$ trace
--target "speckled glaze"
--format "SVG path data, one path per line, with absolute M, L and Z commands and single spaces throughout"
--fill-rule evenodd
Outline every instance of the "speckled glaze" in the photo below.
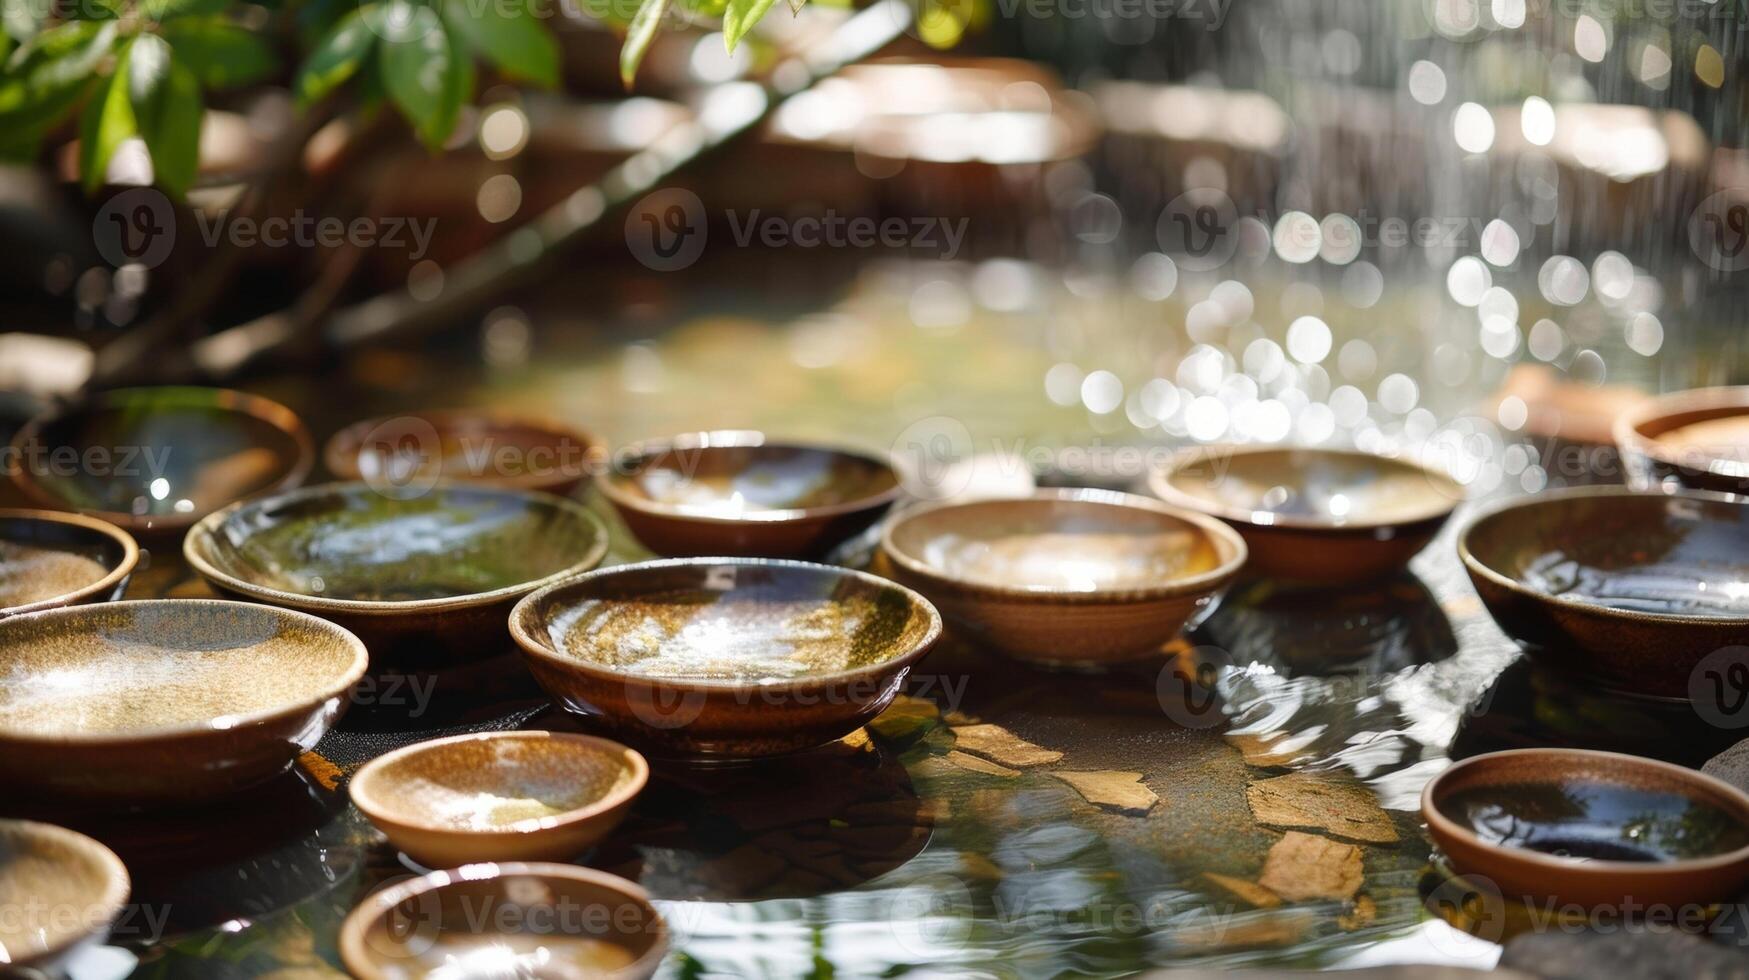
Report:
M 51 824 L 18 820 L 0 820 L 0 909 L 8 913 L 0 918 L 0 975 L 41 971 L 36 975 L 53 975 L 66 959 L 78 949 L 101 942 L 126 903 L 131 883 L 124 864 L 110 849 L 90 837 Z
M 570 496 L 606 463 L 606 447 L 592 434 L 553 420 L 489 411 L 456 410 L 413 413 L 364 420 L 341 430 L 329 439 L 324 450 L 324 464 L 336 478 L 347 481 L 389 478 L 399 481 L 436 478 L 478 483 Z
M 1480 597 L 1501 627 L 1538 659 L 1620 690 L 1670 697 L 1687 698 L 1693 669 L 1706 655 L 1749 638 L 1749 503 L 1698 491 L 1679 494 L 1639 493 L 1616 486 L 1552 491 L 1502 502 L 1478 514 L 1459 534 L 1459 555 Z M 1603 593 L 1620 593 L 1609 605 L 1596 597 Z
M 1334 586 L 1374 580 L 1400 570 L 1434 537 L 1466 494 L 1462 486 L 1446 475 L 1410 461 L 1351 451 L 1265 446 L 1216 446 L 1183 451 L 1149 477 L 1150 490 L 1168 503 L 1221 518 L 1240 532 L 1250 549 L 1249 569 L 1259 574 L 1295 582 Z
M 252 785 L 282 770 L 319 739 L 343 712 L 349 691 L 365 670 L 367 657 L 359 638 L 329 622 L 298 612 L 222 600 L 169 599 L 107 603 L 47 610 L 0 620 L 0 780 L 16 791 L 142 803 L 178 802 L 213 796 Z
M 22 462 L 14 477 L 21 490 L 42 506 L 88 514 L 123 528 L 155 545 L 172 541 L 195 522 L 221 506 L 300 485 L 313 465 L 313 444 L 303 424 L 291 410 L 266 398 L 226 389 L 170 386 L 110 390 L 65 411 L 52 411 L 31 420 L 14 437 L 13 448 Z M 68 470 L 54 453 L 71 454 L 76 464 Z
M 238 597 L 318 614 L 359 634 L 380 666 L 435 667 L 503 653 L 505 617 L 521 596 L 594 567 L 606 552 L 607 534 L 600 521 L 579 503 L 550 495 L 476 485 L 440 483 L 421 495 L 397 500 L 361 483 L 317 485 L 214 513 L 189 532 L 183 547 L 188 563 L 217 590 Z
M 1631 486 L 1644 489 L 1667 483 L 1702 490 L 1749 494 L 1749 386 L 1685 390 L 1664 395 L 1632 408 L 1617 418 L 1613 434 Z
M 510 628 L 537 680 L 560 705 L 628 741 L 664 755 L 728 759 L 767 756 L 810 748 L 844 737 L 885 708 L 899 691 L 910 668 L 931 649 L 941 630 L 940 618 L 927 601 L 912 591 L 866 573 L 800 562 L 737 558 L 699 558 L 649 562 L 604 569 L 528 596 L 511 614 Z M 758 661 L 752 670 L 736 660 Z
M 1247 547 L 1235 532 L 1217 520 L 1134 495 L 1091 489 L 1052 489 L 1021 498 L 919 505 L 893 514 L 882 531 L 882 556 L 895 579 L 927 595 L 954 625 L 1003 653 L 1042 665 L 1085 669 L 1152 656 L 1189 624 L 1208 613 L 1244 563 Z
M 446 868 L 479 861 L 561 861 L 575 858 L 618 826 L 647 782 L 648 766 L 641 754 L 610 740 L 575 734 L 538 731 L 513 731 L 470 734 L 416 743 L 377 758 L 354 774 L 348 787 L 354 804 L 401 850 L 429 868 Z
M 1610 908 L 1664 906 L 1673 910 L 1733 899 L 1749 879 L 1749 846 L 1700 858 L 1663 861 L 1579 860 L 1486 840 L 1447 811 L 1448 800 L 1461 791 L 1488 786 L 1550 786 L 1580 806 L 1574 790 L 1589 785 L 1604 784 L 1679 795 L 1724 811 L 1741 823 L 1749 823 L 1749 796 L 1716 778 L 1680 766 L 1618 753 L 1567 749 L 1533 748 L 1478 755 L 1454 764 L 1427 784 L 1421 798 L 1421 811 L 1431 836 L 1459 873 L 1486 877 L 1508 898 Z
M 0 509 L 0 617 L 64 606 L 120 599 L 139 558 L 139 549 L 131 535 L 107 522 L 77 514 L 21 509 Z
M 614 467 L 597 484 L 639 541 L 658 554 L 672 556 L 728 555 L 779 558 L 816 558 L 876 523 L 901 493 L 899 477 L 889 460 L 853 450 L 807 444 L 775 442 L 759 432 L 723 431 L 692 434 L 629 447 L 616 454 Z
M 543 971 L 537 975 L 559 977 L 585 976 L 595 980 L 644 980 L 656 972 L 669 946 L 667 925 L 640 886 L 603 872 L 564 864 L 514 862 L 472 865 L 401 882 L 368 896 L 345 920 L 338 939 L 341 958 L 348 971 L 359 980 L 412 980 L 423 975 L 415 964 L 419 954 L 452 938 L 472 942 L 506 935 L 498 932 L 481 932 L 479 923 L 527 925 L 530 931 L 511 934 L 520 939 L 547 934 L 559 940 L 602 940 L 625 948 L 630 963 L 610 971 L 590 970 L 574 973 Z M 514 966 L 507 966 L 506 976 L 517 976 Z

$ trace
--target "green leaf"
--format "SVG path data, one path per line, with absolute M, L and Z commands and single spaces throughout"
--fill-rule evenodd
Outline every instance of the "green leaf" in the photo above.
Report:
M 248 84 L 269 75 L 277 68 L 278 59 L 267 41 L 256 33 L 239 27 L 219 17 L 191 18 L 177 20 L 164 28 L 164 36 L 170 41 L 177 61 L 188 66 L 206 90 L 220 90 Z
M 551 88 L 558 84 L 560 55 L 556 40 L 521 0 L 443 0 L 442 14 L 449 31 L 465 39 L 471 48 L 512 78 L 524 80 Z
M 668 8 L 669 0 L 643 0 L 632 20 L 621 50 L 620 66 L 622 80 L 627 89 L 631 88 L 639 66 L 660 27 Z
M 413 127 L 422 142 L 433 150 L 440 148 L 454 130 L 462 101 L 473 87 L 472 63 L 459 37 L 451 37 L 432 8 L 412 5 L 405 0 L 390 0 L 385 4 L 386 24 L 394 26 L 394 34 L 386 41 L 379 64 L 385 90 Z
M 87 102 L 81 117 L 79 166 L 84 186 L 88 192 L 94 192 L 104 184 L 109 163 L 120 143 L 137 134 L 137 126 L 129 94 L 129 65 L 133 47 L 131 43 L 120 51 L 115 70 Z
M 355 74 L 379 39 L 365 20 L 365 13 L 375 5 L 366 5 L 345 16 L 319 41 L 302 68 L 295 83 L 298 102 L 306 107 L 323 98 Z
M 732 54 L 739 40 L 762 19 L 773 5 L 774 0 L 729 0 L 723 21 L 725 43 L 728 51 Z
M 12 53 L 0 83 L 0 135 L 9 144 L 32 144 L 45 130 L 59 122 L 92 89 L 95 70 L 112 49 L 117 32 L 114 21 L 95 22 L 81 21 L 57 26 L 41 32 Z
M 156 35 L 142 33 L 133 44 L 127 59 L 127 90 L 139 133 L 144 139 L 151 155 L 156 182 L 178 195 L 187 191 L 198 171 L 199 128 L 203 109 L 197 78 L 187 66 L 175 61 L 169 44 Z
M 146 16 L 152 20 L 161 22 L 188 16 L 200 16 L 221 13 L 230 6 L 230 0 L 144 0 L 141 6 Z

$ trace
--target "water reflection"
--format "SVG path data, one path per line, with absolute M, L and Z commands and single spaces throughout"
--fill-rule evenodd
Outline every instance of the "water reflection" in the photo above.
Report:
M 1228 652 L 1231 663 L 1272 667 L 1281 677 L 1380 674 L 1445 659 L 1458 651 L 1458 643 L 1445 614 L 1424 581 L 1407 571 L 1373 586 L 1339 591 L 1295 588 L 1267 578 L 1237 583 L 1221 608 L 1203 625 L 1201 633 L 1211 644 Z

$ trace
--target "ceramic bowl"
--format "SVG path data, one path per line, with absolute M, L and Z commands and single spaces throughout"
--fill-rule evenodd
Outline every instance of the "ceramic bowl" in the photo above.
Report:
M 1749 386 L 1684 390 L 1652 399 L 1621 414 L 1615 421 L 1614 436 L 1631 484 L 1642 489 L 1668 483 L 1696 489 L 1749 494 Z
M 15 792 L 44 792 L 95 799 L 158 803 L 210 797 L 256 783 L 288 767 L 300 753 L 312 747 L 344 710 L 348 693 L 367 667 L 365 648 L 356 636 L 322 619 L 292 611 L 222 600 L 163 599 L 95 604 L 48 610 L 0 619 L 0 780 Z
M 474 485 L 438 483 L 422 494 L 401 499 L 383 494 L 363 483 L 317 485 L 210 514 L 188 534 L 183 551 L 190 565 L 220 593 L 321 615 L 359 634 L 379 664 L 443 666 L 503 652 L 505 617 L 517 600 L 538 588 L 593 568 L 606 552 L 607 534 L 599 519 L 578 503 L 551 495 Z
M 925 504 L 895 513 L 882 530 L 882 553 L 896 579 L 929 597 L 949 620 L 1005 654 L 1045 665 L 1084 668 L 1158 655 L 1161 647 L 1210 610 L 1246 560 L 1246 544 L 1222 522 L 1139 496 L 1093 489 L 1053 489 L 1022 498 Z
M 1250 569 L 1267 577 L 1336 586 L 1379 579 L 1401 569 L 1435 536 L 1465 495 L 1463 487 L 1451 478 L 1410 461 L 1348 451 L 1274 447 L 1210 447 L 1185 451 L 1150 475 L 1150 489 L 1166 502 L 1220 518 L 1239 530 L 1250 550 Z
M 1749 796 L 1716 778 L 1680 766 L 1618 753 L 1537 747 L 1478 755 L 1453 764 L 1425 786 L 1420 803 L 1429 832 L 1457 872 L 1489 879 L 1507 898 L 1611 908 L 1694 908 L 1735 898 L 1749 879 Z
M 131 535 L 109 523 L 82 515 L 21 509 L 0 509 L 0 617 L 57 607 L 118 599 L 123 593 L 139 558 L 139 549 Z
M 369 896 L 344 920 L 338 944 L 344 965 L 358 980 L 392 980 L 428 976 L 438 967 L 449 966 L 456 976 L 586 978 L 593 980 L 644 980 L 655 972 L 668 948 L 668 928 L 642 888 L 610 874 L 569 865 L 542 863 L 474 864 L 402 882 Z
M 377 758 L 352 775 L 349 786 L 352 802 L 402 851 L 428 867 L 445 868 L 483 861 L 569 860 L 576 857 L 619 825 L 648 780 L 648 765 L 640 754 L 615 742 L 582 735 L 536 731 L 511 731 L 462 735 L 415 743 Z
M 899 477 L 890 460 L 842 448 L 772 441 L 758 432 L 728 431 L 691 434 L 664 441 L 636 445 L 621 451 L 598 486 L 639 541 L 655 553 L 667 556 L 738 556 L 780 558 L 816 558 L 875 524 L 901 493 Z
M 1480 597 L 1503 630 L 1528 648 L 1533 657 L 1608 687 L 1657 696 L 1688 698 L 1696 666 L 1709 654 L 1749 637 L 1749 503 L 1720 495 L 1639 493 L 1618 487 L 1591 487 L 1552 491 L 1508 500 L 1480 512 L 1459 534 L 1459 555 Z
M 569 496 L 605 463 L 606 448 L 591 434 L 555 421 L 493 412 L 467 411 L 436 411 L 363 420 L 338 432 L 326 444 L 323 461 L 337 479 L 404 486 L 413 483 L 431 483 L 440 478 L 488 484 Z
M 942 628 L 935 608 L 911 590 L 863 572 L 800 562 L 738 558 L 703 558 L 654 561 L 605 569 L 530 595 L 511 614 L 510 627 L 536 680 L 564 707 L 634 744 L 645 745 L 662 755 L 701 758 L 752 758 L 811 748 L 842 738 L 881 712 L 898 693 L 909 670 L 933 646 Z
M 20 429 L 12 444 L 20 462 L 15 479 L 26 495 L 45 507 L 83 512 L 150 539 L 173 537 L 209 513 L 233 502 L 300 485 L 313 463 L 313 447 L 307 430 L 292 411 L 268 399 L 231 390 L 193 387 L 149 387 L 106 391 L 75 407 L 37 417 Z
M 62 962 L 78 949 L 101 942 L 126 903 L 131 882 L 124 864 L 111 850 L 92 838 L 55 825 L 21 820 L 0 820 L 0 908 L 8 913 L 0 918 L 0 975 L 53 975 Z

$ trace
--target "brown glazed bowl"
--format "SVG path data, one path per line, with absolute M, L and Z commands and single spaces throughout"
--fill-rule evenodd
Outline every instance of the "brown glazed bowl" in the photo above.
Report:
M 894 513 L 883 528 L 882 551 L 897 580 L 928 596 L 949 620 L 1005 654 L 1047 666 L 1088 668 L 1157 655 L 1162 646 L 1209 612 L 1246 560 L 1246 545 L 1234 531 L 1219 521 L 1139 496 L 1095 489 L 1050 489 L 1022 498 L 923 504 Z
M 1150 475 L 1150 490 L 1169 503 L 1220 518 L 1238 530 L 1250 549 L 1249 569 L 1265 576 L 1298 582 L 1335 586 L 1371 581 L 1399 571 L 1431 541 L 1466 494 L 1461 484 L 1435 470 L 1407 460 L 1341 450 L 1261 446 L 1219 446 L 1185 450 Z
M 639 541 L 655 553 L 666 556 L 733 556 L 814 559 L 872 526 L 901 494 L 900 477 L 889 459 L 845 448 L 772 441 L 759 432 L 722 431 L 689 434 L 662 441 L 634 445 L 616 454 L 614 466 L 597 484 Z
M 237 597 L 317 614 L 356 632 L 370 649 L 376 666 L 441 667 L 505 652 L 505 617 L 519 599 L 543 586 L 594 568 L 606 552 L 607 534 L 600 520 L 579 503 L 551 495 L 471 484 L 439 483 L 412 497 L 389 496 L 363 483 L 317 485 L 217 512 L 191 530 L 184 543 L 185 559 L 215 590 Z
M 64 606 L 120 599 L 139 558 L 139 549 L 131 535 L 107 522 L 77 514 L 21 509 L 0 509 L 0 617 Z
M 1749 638 L 1749 502 L 1706 493 L 1639 493 L 1619 487 L 1581 487 L 1522 496 L 1492 506 L 1475 516 L 1459 535 L 1458 553 L 1480 597 L 1502 629 L 1538 660 L 1614 689 L 1665 697 L 1688 698 L 1695 669 L 1706 655 Z
M 1624 412 L 1615 421 L 1614 436 L 1630 485 L 1643 489 L 1669 484 L 1695 489 L 1749 494 L 1749 386 L 1685 390 L 1660 396 Z
M 348 787 L 352 801 L 395 846 L 429 868 L 447 868 L 483 861 L 570 860 L 616 828 L 648 781 L 648 766 L 641 754 L 610 740 L 575 734 L 538 731 L 509 731 L 470 734 L 419 742 L 378 757 L 353 774 Z
M 281 772 L 320 739 L 345 710 L 347 696 L 367 665 L 365 648 L 355 635 L 320 618 L 288 610 L 223 600 L 163 599 L 94 604 L 47 610 L 0 620 L 0 779 L 11 791 L 129 802 L 160 803 L 202 799 L 246 787 Z
M 1420 808 L 1430 834 L 1457 872 L 1490 880 L 1507 899 L 1646 911 L 1650 908 L 1693 909 L 1735 898 L 1749 879 L 1749 796 L 1719 779 L 1676 765 L 1618 753 L 1572 749 L 1532 748 L 1483 754 L 1455 763 L 1426 784 Z
M 472 977 L 587 977 L 593 980 L 645 980 L 656 971 L 668 949 L 668 927 L 643 888 L 610 874 L 570 865 L 542 863 L 488 863 L 435 872 L 375 892 L 354 909 L 340 928 L 339 949 L 345 968 L 358 980 L 398 980 L 424 976 L 448 960 L 465 958 L 470 969 L 457 974 Z
M 97 840 L 58 826 L 23 820 L 0 820 L 0 908 L 8 913 L 0 918 L 0 975 L 56 976 L 62 963 L 81 948 L 102 943 L 116 917 L 123 911 L 131 886 L 129 874 L 120 858 Z
M 589 433 L 553 420 L 488 411 L 455 410 L 415 413 L 370 419 L 350 425 L 330 438 L 324 449 L 324 463 L 336 479 L 402 486 L 448 479 L 570 496 L 606 462 L 605 446 Z
M 114 523 L 154 545 L 172 540 L 208 513 L 237 501 L 300 485 L 313 464 L 313 444 L 303 424 L 291 410 L 266 398 L 226 389 L 170 386 L 118 389 L 99 393 L 77 406 L 35 417 L 17 432 L 12 446 L 20 462 L 14 478 L 23 492 L 44 507 L 81 512 Z
M 741 558 L 701 558 L 652 561 L 603 569 L 530 595 L 511 613 L 510 628 L 537 680 L 560 705 L 623 739 L 661 754 L 702 760 L 754 758 L 802 750 L 832 742 L 854 731 L 890 705 L 912 667 L 940 637 L 941 619 L 929 602 L 910 590 L 864 572 L 802 562 Z

